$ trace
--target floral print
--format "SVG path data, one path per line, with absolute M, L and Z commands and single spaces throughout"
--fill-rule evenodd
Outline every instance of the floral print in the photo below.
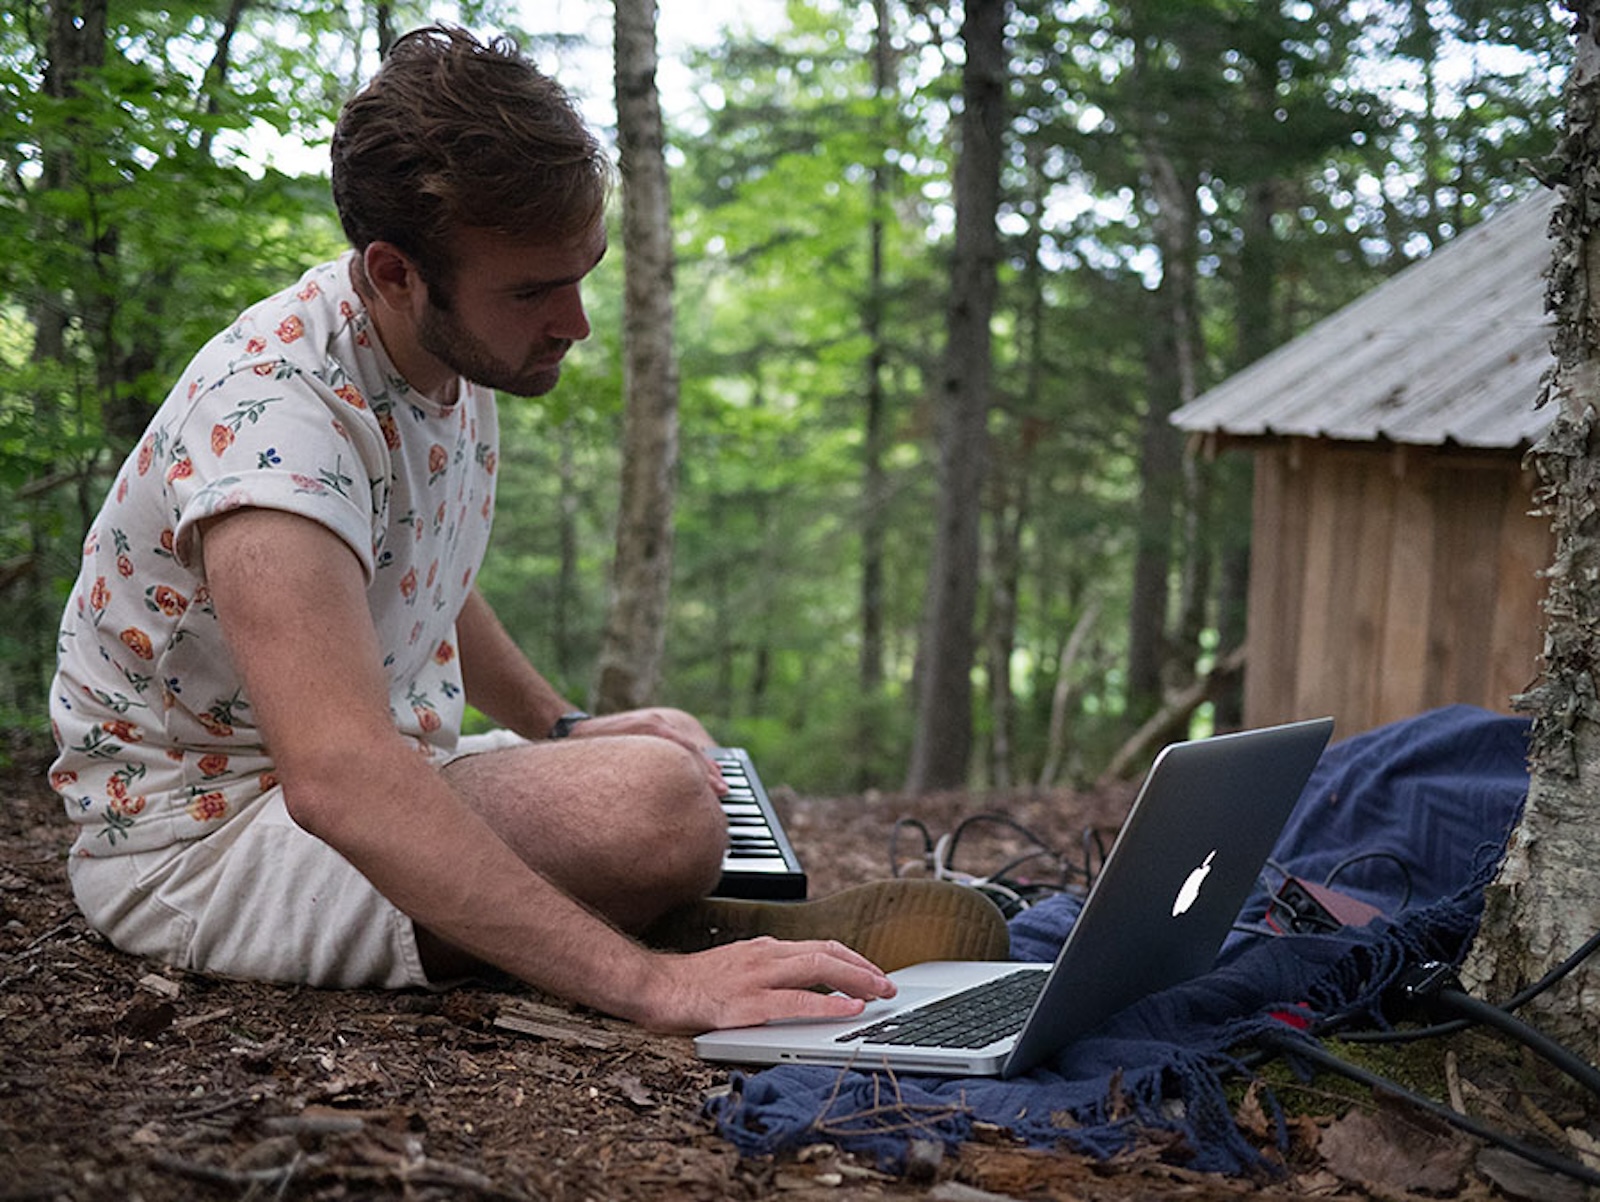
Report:
M 457 403 L 443 407 L 413 392 L 386 356 L 349 281 L 349 255 L 310 270 L 296 285 L 248 310 L 197 354 L 122 469 L 84 543 L 82 572 L 64 613 L 50 714 L 60 752 L 50 779 L 80 829 L 74 853 L 90 857 L 162 847 L 214 831 L 276 784 L 272 762 L 222 639 L 204 576 L 199 530 L 203 521 L 245 506 L 285 510 L 321 523 L 351 546 L 366 573 L 372 619 L 388 654 L 385 663 L 395 724 L 429 754 L 448 754 L 458 737 L 464 703 L 454 624 L 486 550 L 493 504 L 498 434 L 492 393 L 464 383 Z

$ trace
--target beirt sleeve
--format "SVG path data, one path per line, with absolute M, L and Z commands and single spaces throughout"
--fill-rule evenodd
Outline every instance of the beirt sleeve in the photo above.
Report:
M 384 437 L 374 417 L 357 395 L 354 402 L 299 369 L 280 363 L 276 374 L 262 375 L 259 369 L 233 373 L 202 393 L 171 433 L 164 470 L 174 529 L 174 554 L 180 563 L 201 571 L 200 525 L 208 519 L 243 507 L 267 508 L 301 515 L 331 530 L 355 552 L 369 586 L 375 571 L 375 545 L 384 526 L 390 471 Z

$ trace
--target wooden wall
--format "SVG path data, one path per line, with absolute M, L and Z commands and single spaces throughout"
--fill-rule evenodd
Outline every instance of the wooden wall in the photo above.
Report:
M 1339 738 L 1441 705 L 1462 701 L 1510 713 L 1510 697 L 1533 682 L 1542 645 L 1542 569 L 1549 565 L 1553 543 L 1546 519 L 1531 516 L 1531 483 L 1515 454 L 1295 440 L 1256 449 L 1245 719 L 1252 726 L 1332 713 Z

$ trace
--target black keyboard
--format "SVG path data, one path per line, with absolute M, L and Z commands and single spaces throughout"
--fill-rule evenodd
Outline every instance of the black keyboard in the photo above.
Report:
M 728 822 L 729 844 L 723 863 L 723 872 L 714 897 L 788 901 L 804 899 L 808 890 L 806 878 L 748 754 L 741 748 L 714 748 L 709 754 L 719 767 L 730 791 L 720 799 Z
M 863 1040 L 878 1044 L 969 1049 L 980 1048 L 1019 1032 L 1049 974 L 1036 970 L 1024 970 L 1001 977 L 842 1035 L 837 1042 Z

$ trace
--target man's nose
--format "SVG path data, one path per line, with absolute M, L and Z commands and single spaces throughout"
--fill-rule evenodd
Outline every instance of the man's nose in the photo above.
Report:
M 583 340 L 589 336 L 591 329 L 579 286 L 574 284 L 560 290 L 556 297 L 548 332 L 552 336 L 575 342 Z

